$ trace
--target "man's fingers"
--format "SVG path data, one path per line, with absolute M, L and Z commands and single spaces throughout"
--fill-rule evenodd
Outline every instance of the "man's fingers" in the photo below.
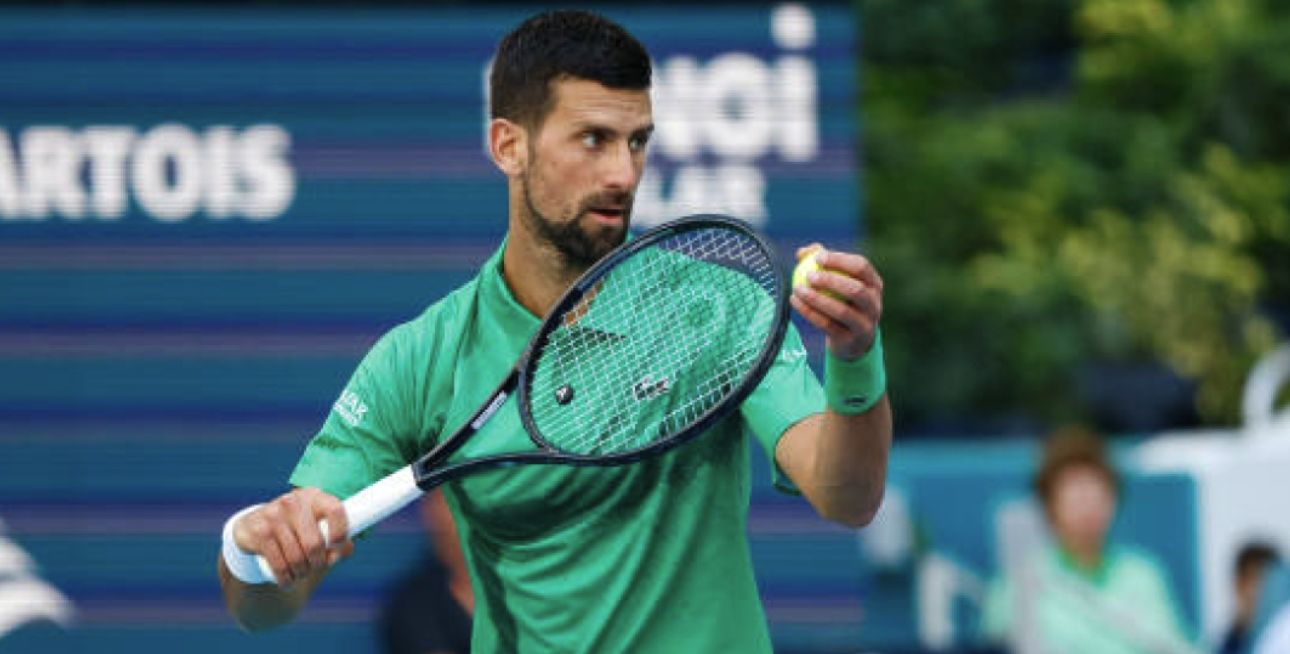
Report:
M 817 256 L 817 260 L 824 269 L 838 272 L 855 279 L 882 292 L 883 282 L 876 269 L 868 259 L 862 255 L 852 253 L 832 251 L 826 251 Z
M 855 307 L 830 296 L 805 287 L 798 287 L 789 299 L 801 315 L 826 334 L 830 349 L 838 356 L 848 359 L 861 355 L 871 347 L 876 330 L 877 316 L 868 316 Z
M 317 499 L 303 489 L 297 489 L 278 498 L 264 512 L 272 527 L 272 536 L 281 550 L 289 573 L 288 579 L 279 579 L 281 585 L 287 586 L 309 575 L 312 570 L 320 569 L 326 566 L 326 552 L 313 507 Z
M 286 555 L 277 540 L 272 518 L 279 510 L 271 504 L 242 518 L 234 527 L 234 541 L 238 548 L 246 552 L 253 552 L 264 558 L 278 581 L 285 586 L 289 582 L 291 571 Z
M 305 557 L 305 562 L 310 570 L 326 566 L 326 545 L 311 506 L 306 506 L 311 498 L 295 494 L 283 499 L 289 507 L 289 519 L 293 531 Z
M 838 297 L 833 297 L 842 307 L 837 307 L 840 312 L 849 306 L 857 310 L 868 321 L 876 322 L 881 317 L 882 301 L 880 292 L 850 277 L 833 273 L 813 273 L 808 279 L 813 290 L 825 292 L 824 297 L 830 297 L 829 293 Z M 829 314 L 836 319 L 847 323 L 847 314 Z M 827 312 L 831 304 L 819 307 Z
M 807 275 L 807 280 L 814 289 L 820 291 L 830 291 L 849 302 L 866 291 L 866 286 L 856 279 L 846 275 L 826 270 L 826 271 L 813 272 Z
M 830 336 L 834 336 L 845 332 L 845 326 L 831 318 L 811 305 L 798 294 L 794 293 L 790 298 L 790 304 L 810 323 Z
M 798 288 L 793 291 L 794 296 L 815 312 L 821 315 L 829 321 L 858 332 L 868 329 L 876 322 L 877 317 L 869 315 L 861 307 L 833 296 L 828 293 L 812 288 Z M 857 302 L 872 308 L 870 301 L 863 297 L 856 297 Z M 824 329 L 820 324 L 815 325 Z
M 341 502 L 329 496 L 323 496 L 331 501 L 325 500 L 316 505 L 316 519 L 327 522 L 329 542 L 324 544 L 329 547 L 333 544 L 342 542 L 350 537 L 347 515 Z
M 823 245 L 817 242 L 813 242 L 813 243 L 797 248 L 795 255 L 796 260 L 800 261 L 806 256 L 817 249 L 821 250 L 823 249 Z
M 347 542 L 347 521 L 342 503 L 334 497 L 316 489 L 296 489 L 279 497 L 241 519 L 234 527 L 234 541 L 242 550 L 263 556 L 281 586 L 285 588 L 330 565 L 334 560 L 329 551 L 320 521 L 326 521 L 331 541 L 336 543 Z
M 328 550 L 327 557 L 327 563 L 329 567 L 334 565 L 341 560 L 350 556 L 354 550 L 354 544 L 352 540 L 347 539 Z
M 281 548 L 289 574 L 287 579 L 279 577 L 280 585 L 287 586 L 299 579 L 304 578 L 309 572 L 310 564 L 307 552 L 297 536 L 294 524 L 288 521 L 279 521 L 274 528 L 274 538 L 277 545 Z
M 794 287 L 791 298 L 792 305 L 803 317 L 826 334 L 828 347 L 831 352 L 845 359 L 860 356 L 871 347 L 883 309 L 883 280 L 872 263 L 864 256 L 848 252 L 823 249 L 814 255 L 820 269 L 807 274 L 806 282 Z M 799 260 L 821 246 L 815 243 L 797 249 Z
M 295 575 L 293 556 L 298 550 L 298 546 L 292 546 L 287 542 L 290 538 L 290 529 L 283 520 L 283 510 L 277 500 L 262 507 L 256 514 L 247 517 L 255 522 L 248 527 L 255 542 L 253 547 L 247 551 L 255 551 L 265 558 L 274 575 L 279 586 L 286 587 L 294 583 Z
M 291 570 L 286 557 L 282 549 L 275 540 L 268 540 L 264 545 L 259 554 L 267 561 L 279 585 L 283 587 L 289 586 L 293 581 Z
M 257 509 L 242 516 L 233 527 L 232 537 L 237 547 L 246 552 L 261 555 L 280 586 L 286 588 L 320 570 L 324 570 L 337 559 L 330 555 L 324 526 L 332 533 L 330 540 L 338 544 L 347 542 L 347 521 L 342 502 L 317 489 L 296 489 L 279 497 Z M 346 552 L 353 550 L 351 544 Z
M 829 268 L 809 274 L 807 278 L 810 293 L 803 294 L 803 299 L 807 300 L 817 310 L 834 320 L 861 332 L 869 330 L 880 319 L 882 307 L 881 281 L 866 260 L 858 255 L 842 253 L 830 253 L 828 261 L 846 264 L 845 268 Z M 854 275 L 862 275 L 876 281 L 877 285 L 863 282 Z

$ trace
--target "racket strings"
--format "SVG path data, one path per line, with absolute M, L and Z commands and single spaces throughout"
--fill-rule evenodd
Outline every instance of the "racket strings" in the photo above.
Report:
M 535 364 L 529 407 L 538 431 L 547 442 L 563 451 L 585 455 L 613 454 L 639 449 L 680 434 L 733 393 L 758 360 L 775 322 L 779 277 L 769 253 L 752 236 L 730 228 L 706 227 L 674 234 L 620 262 L 606 275 L 598 289 L 566 312 L 577 320 L 563 322 L 550 334 Z

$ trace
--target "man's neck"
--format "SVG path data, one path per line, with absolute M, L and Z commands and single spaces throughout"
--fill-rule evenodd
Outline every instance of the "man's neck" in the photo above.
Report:
M 544 316 L 581 273 L 563 266 L 563 257 L 553 246 L 538 243 L 522 229 L 513 229 L 508 238 L 502 258 L 502 269 L 503 277 L 516 301 L 536 316 Z
M 1096 576 L 1102 572 L 1102 568 L 1105 562 L 1104 544 L 1076 546 L 1070 543 L 1063 543 L 1059 546 L 1070 564 L 1083 575 L 1090 576 Z

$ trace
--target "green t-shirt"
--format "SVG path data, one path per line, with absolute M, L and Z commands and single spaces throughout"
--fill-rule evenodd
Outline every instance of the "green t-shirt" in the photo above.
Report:
M 1109 546 L 1099 569 L 1089 571 L 1080 568 L 1059 548 L 1050 544 L 1036 557 L 1035 566 L 1027 582 L 1001 577 L 991 584 L 982 618 L 982 631 L 988 640 L 999 641 L 1034 638 L 1046 653 L 1148 654 L 1154 652 L 1193 652 L 1186 637 L 1162 567 L 1153 557 L 1134 549 L 1121 546 Z M 1027 583 L 1031 590 L 1021 591 L 1020 583 Z
M 475 596 L 473 650 L 481 652 L 768 652 L 771 648 L 745 536 L 750 487 L 746 427 L 772 459 L 776 442 L 788 427 L 825 407 L 822 389 L 806 363 L 800 335 L 790 327 L 781 353 L 763 381 L 736 413 L 694 440 L 664 454 L 633 464 L 612 468 L 530 465 L 484 470 L 443 486 L 467 555 Z M 462 425 L 504 378 L 541 322 L 515 301 L 502 277 L 500 250 L 484 265 L 479 275 L 413 320 L 389 331 L 363 359 L 319 433 L 309 444 L 290 480 L 296 486 L 317 486 L 343 499 L 416 458 Z M 522 426 L 512 397 L 450 461 L 533 448 Z M 776 484 L 791 492 L 791 483 L 775 468 Z

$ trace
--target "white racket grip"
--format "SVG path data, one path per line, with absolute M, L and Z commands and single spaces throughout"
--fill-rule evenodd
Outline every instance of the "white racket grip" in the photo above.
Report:
M 424 493 L 417 485 L 412 466 L 406 466 L 371 485 L 343 501 L 343 506 L 347 520 L 349 537 L 361 533 L 418 498 Z M 266 558 L 256 555 L 257 569 L 264 578 L 260 581 L 243 580 L 249 583 L 278 582 Z M 324 521 L 318 521 L 325 543 L 332 545 L 328 524 Z
M 423 491 L 417 485 L 412 466 L 407 466 L 391 474 L 347 499 L 343 503 L 348 523 L 348 534 L 352 536 L 364 531 L 410 503 L 422 495 Z

